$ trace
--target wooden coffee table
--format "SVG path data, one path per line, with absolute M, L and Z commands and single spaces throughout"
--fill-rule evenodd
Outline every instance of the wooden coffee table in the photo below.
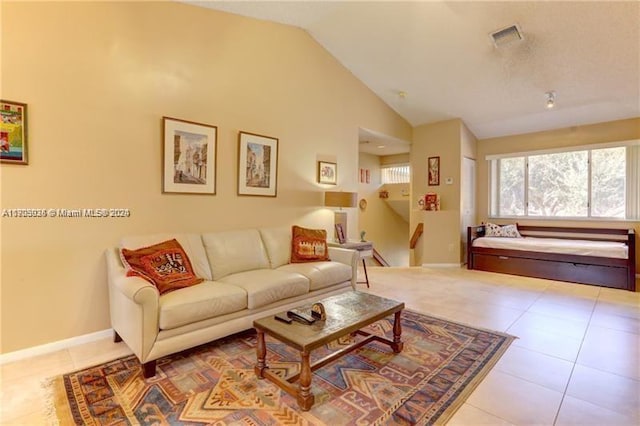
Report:
M 319 300 L 325 307 L 327 319 L 323 321 L 317 320 L 313 325 L 307 325 L 296 322 L 289 324 L 276 320 L 273 315 L 256 320 L 253 324 L 257 332 L 257 363 L 254 370 L 258 378 L 266 378 L 297 399 L 298 404 L 303 411 L 309 410 L 314 402 L 314 396 L 311 392 L 311 380 L 313 371 L 346 354 L 374 340 L 388 344 L 395 354 L 401 352 L 403 348 L 401 337 L 401 313 L 404 308 L 404 303 L 365 293 L 353 291 Z M 265 333 L 273 337 L 300 352 L 301 364 L 300 373 L 287 378 L 282 378 L 268 369 L 265 361 L 266 355 Z M 311 351 L 339 338 L 350 334 L 359 334 L 366 338 L 311 364 L 310 355 Z M 386 317 L 394 313 L 393 341 L 388 339 L 362 331 L 362 328 Z M 311 308 L 310 304 L 298 307 L 307 310 Z M 298 387 L 294 384 L 298 380 Z

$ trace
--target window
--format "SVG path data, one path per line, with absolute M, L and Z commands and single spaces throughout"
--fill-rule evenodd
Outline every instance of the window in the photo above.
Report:
M 492 217 L 577 218 L 636 219 L 640 217 L 640 183 L 638 179 L 640 164 L 640 146 L 636 142 L 613 146 L 605 146 L 591 149 L 585 148 L 569 150 L 488 157 L 490 168 L 490 213 Z
M 401 165 L 396 165 L 382 166 L 381 170 L 382 174 L 382 184 L 409 183 L 410 181 L 410 166 L 405 164 Z

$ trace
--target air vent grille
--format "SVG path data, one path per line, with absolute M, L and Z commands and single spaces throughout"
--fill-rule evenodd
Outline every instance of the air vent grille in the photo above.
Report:
M 522 41 L 524 37 L 518 25 L 516 24 L 496 31 L 490 34 L 491 39 L 493 43 L 496 48 L 518 41 Z

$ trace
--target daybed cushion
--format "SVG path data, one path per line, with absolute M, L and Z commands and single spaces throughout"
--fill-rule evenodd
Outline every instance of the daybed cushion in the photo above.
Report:
M 245 230 L 226 231 L 203 234 L 202 239 L 211 268 L 214 280 L 219 280 L 231 274 L 247 271 L 259 269 L 269 268 L 269 261 L 258 230 L 254 229 L 249 229 Z
M 299 274 L 269 269 L 260 269 L 233 274 L 224 277 L 221 281 L 230 284 L 243 288 L 247 294 L 247 305 L 249 309 L 259 308 L 274 302 L 305 294 L 309 292 L 309 280 L 305 277 Z
M 175 238 L 183 248 L 189 259 L 193 268 L 195 275 L 206 280 L 212 280 L 212 276 L 210 267 L 200 234 L 153 234 L 149 235 L 131 236 L 122 238 L 120 242 L 120 248 L 135 249 L 146 247 L 165 241 L 170 240 Z
M 290 262 L 291 244 L 291 227 L 279 227 L 277 228 L 264 228 L 259 230 L 270 262 L 271 268 L 275 269 Z
M 531 237 L 515 238 L 485 237 L 476 238 L 472 243 L 473 247 L 480 247 L 496 249 L 521 250 L 536 252 L 556 253 L 626 259 L 628 258 L 628 247 L 622 242 L 582 240 Z
M 329 261 L 325 262 L 299 263 L 285 265 L 278 268 L 279 271 L 294 272 L 302 275 L 308 278 L 310 282 L 310 291 L 321 289 L 350 280 L 352 274 L 352 270 L 351 266 L 342 263 Z
M 497 237 L 518 238 L 522 237 L 517 228 L 517 224 L 499 225 L 491 223 L 487 223 L 485 226 L 485 237 Z
M 206 281 L 200 284 L 168 293 L 160 297 L 160 304 L 159 325 L 160 329 L 170 329 L 191 323 L 226 314 L 242 310 L 247 307 L 247 295 L 243 288 L 219 282 Z

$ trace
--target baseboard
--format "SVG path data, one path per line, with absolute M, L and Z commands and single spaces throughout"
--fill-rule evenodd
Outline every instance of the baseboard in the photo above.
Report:
M 421 266 L 425 268 L 459 268 L 463 265 L 459 263 L 431 263 L 429 264 L 422 264 Z
M 7 353 L 0 354 L 0 365 L 11 362 L 13 362 L 32 357 L 70 348 L 79 345 L 106 338 L 112 336 L 113 330 L 111 329 L 107 329 L 101 331 L 74 337 L 45 344 L 25 349 Z

